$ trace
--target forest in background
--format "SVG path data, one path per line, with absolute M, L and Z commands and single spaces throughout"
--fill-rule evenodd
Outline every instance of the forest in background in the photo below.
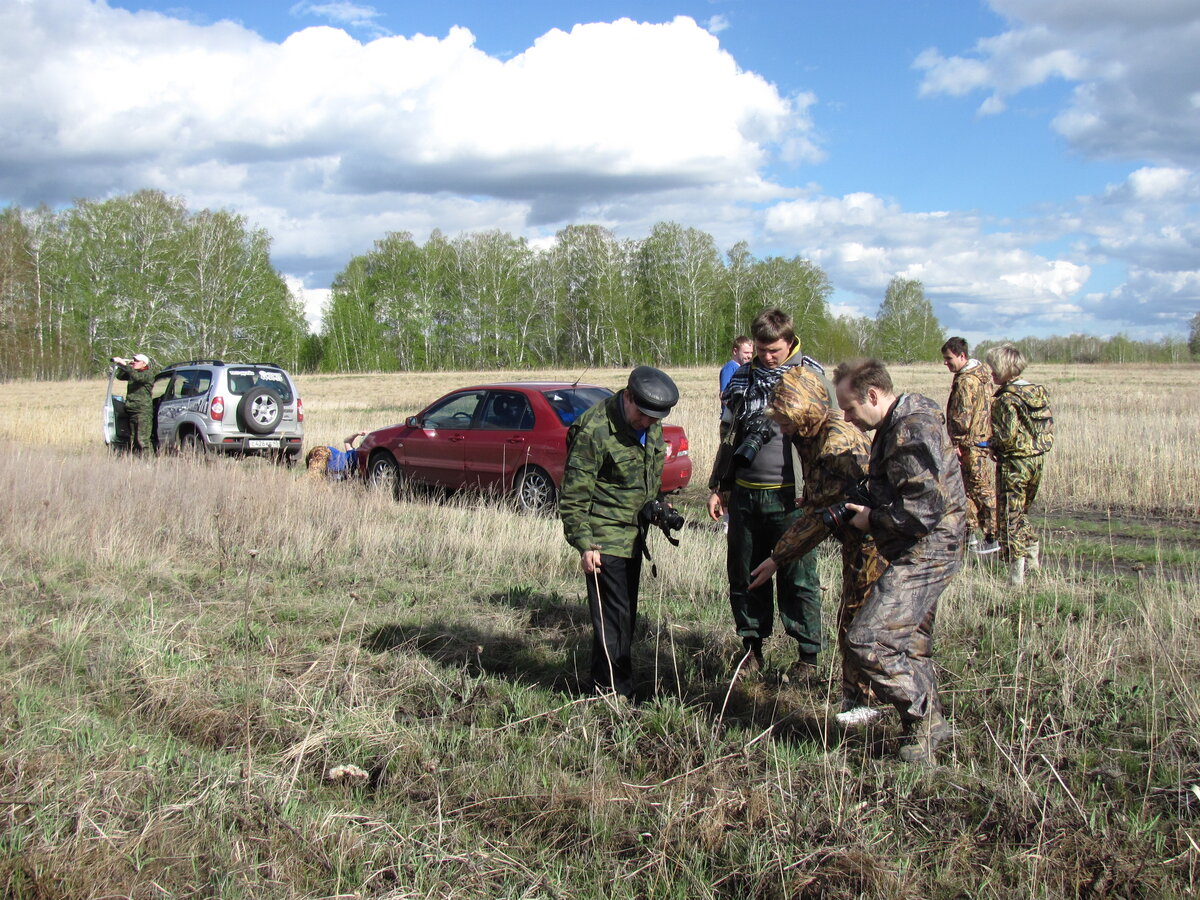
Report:
M 337 273 L 319 334 L 310 334 L 301 303 L 270 262 L 271 236 L 230 211 L 188 211 L 182 199 L 149 190 L 100 201 L 82 200 L 64 210 L 6 208 L 0 215 L 0 379 L 89 377 L 103 370 L 110 355 L 145 351 L 159 365 L 187 358 L 267 359 L 297 371 L 339 372 L 571 366 L 692 365 L 724 360 L 732 337 L 746 332 L 756 312 L 775 305 L 792 313 L 806 353 L 827 362 L 867 354 L 898 362 L 937 359 L 945 336 L 919 281 L 893 277 L 875 317 L 833 316 L 828 303 L 833 288 L 821 267 L 799 256 L 755 258 L 744 241 L 722 252 L 710 234 L 672 222 L 657 223 L 643 239 L 620 239 L 599 225 L 572 225 L 560 230 L 547 250 L 496 229 L 449 238 L 436 229 L 422 245 L 408 233 L 388 233 Z M 1200 313 L 1196 314 L 1189 341 L 1173 337 L 1154 342 L 1076 335 L 1018 341 L 1034 362 L 1183 362 L 1200 353 Z

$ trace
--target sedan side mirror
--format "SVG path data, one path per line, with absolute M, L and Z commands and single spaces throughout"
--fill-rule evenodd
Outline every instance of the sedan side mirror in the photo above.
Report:
M 422 428 L 420 420 L 418 416 L 410 416 L 406 422 L 406 426 L 412 428 Z

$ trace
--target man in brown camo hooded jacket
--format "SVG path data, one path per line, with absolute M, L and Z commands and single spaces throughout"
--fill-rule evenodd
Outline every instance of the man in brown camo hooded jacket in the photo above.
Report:
M 969 356 L 967 343 L 962 337 L 951 337 L 942 347 L 942 357 L 947 368 L 954 376 L 946 408 L 946 426 L 957 455 L 968 500 L 967 513 L 971 549 L 978 553 L 988 554 L 1000 550 L 997 541 L 995 466 L 989 448 L 992 432 L 990 409 L 993 389 L 991 369 L 987 364 Z M 982 544 L 974 536 L 975 528 L 982 532 Z

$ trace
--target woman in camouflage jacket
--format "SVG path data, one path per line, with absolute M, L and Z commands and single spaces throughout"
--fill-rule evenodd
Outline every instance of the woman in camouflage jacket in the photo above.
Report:
M 808 553 L 831 534 L 842 543 L 843 578 L 838 617 L 838 642 L 842 657 L 842 711 L 869 706 L 872 698 L 869 679 L 862 673 L 853 655 L 846 652 L 845 636 L 872 585 L 887 566 L 871 536 L 845 523 L 832 524 L 824 514 L 831 506 L 845 499 L 848 491 L 865 477 L 871 445 L 864 433 L 830 409 L 827 388 L 820 377 L 800 366 L 788 370 L 775 388 L 766 412 L 791 439 L 803 468 L 803 495 L 798 504 L 800 516 L 777 542 L 769 558 L 753 569 L 750 590 L 767 581 L 776 569 Z
M 999 387 L 994 396 L 991 409 L 992 429 L 991 450 L 996 459 L 997 509 L 997 529 L 1002 558 L 1009 563 L 1011 584 L 1023 583 L 1026 567 L 1033 569 L 1040 565 L 1038 539 L 1027 519 L 1027 512 L 1036 497 L 1043 474 L 1045 455 L 1053 445 L 1053 419 L 1046 389 L 1019 377 L 1027 363 L 1022 353 L 1011 344 L 1003 344 L 987 352 L 987 361 L 993 371 L 993 380 Z

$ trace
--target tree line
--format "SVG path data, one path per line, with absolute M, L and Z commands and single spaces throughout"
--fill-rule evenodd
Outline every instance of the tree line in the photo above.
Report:
M 207 357 L 273 361 L 297 371 L 357 372 L 370 371 L 708 364 L 722 360 L 759 310 L 776 305 L 793 314 L 805 353 L 828 362 L 866 354 L 901 362 L 937 360 L 945 336 L 919 281 L 894 277 L 874 317 L 834 316 L 830 310 L 831 283 L 822 268 L 802 256 L 755 258 L 743 241 L 722 252 L 710 234 L 672 222 L 661 222 L 643 239 L 620 239 L 599 225 L 571 225 L 559 231 L 547 249 L 495 229 L 449 238 L 436 229 L 422 245 L 408 233 L 388 233 L 336 275 L 319 334 L 309 334 L 301 305 L 270 262 L 270 236 L 229 211 L 188 211 L 182 200 L 149 190 L 101 201 L 82 200 L 62 211 L 7 209 L 0 213 L 0 378 L 72 378 L 102 372 L 110 356 L 141 350 L 160 363 Z M 1147 342 L 1080 335 L 1018 341 L 1035 362 L 1177 362 L 1199 353 L 1196 316 L 1190 348 L 1182 339 Z
M 127 356 L 139 350 L 161 364 L 189 358 L 255 358 L 297 367 L 307 333 L 303 310 L 270 260 L 270 239 L 265 230 L 250 228 L 241 216 L 224 211 L 188 212 L 181 199 L 150 190 L 102 201 L 81 200 L 65 211 L 6 209 L 0 214 L 0 377 L 47 379 L 92 376 L 104 369 L 112 355 Z
M 918 282 L 894 281 L 877 321 L 832 316 L 829 309 L 830 281 L 819 265 L 800 257 L 753 258 L 744 242 L 722 254 L 709 234 L 671 222 L 656 224 L 644 240 L 620 239 L 598 225 L 571 225 L 559 231 L 549 249 L 536 249 L 525 240 L 496 230 L 448 238 L 436 230 L 422 246 L 408 233 L 393 233 L 376 242 L 371 251 L 353 259 L 334 281 L 320 336 L 320 367 L 326 371 L 498 368 L 706 364 L 726 358 L 732 338 L 745 331 L 758 310 L 776 305 L 792 314 L 805 351 L 816 358 L 839 359 L 888 345 L 936 359 L 942 332 Z

